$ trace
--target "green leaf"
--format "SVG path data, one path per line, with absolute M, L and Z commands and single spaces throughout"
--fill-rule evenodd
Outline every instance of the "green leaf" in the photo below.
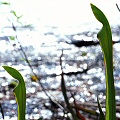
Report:
M 24 16 L 22 15 L 16 18 L 19 19 Z
M 72 116 L 75 120 L 79 120 L 79 119 L 73 110 L 69 102 L 68 95 L 67 97 L 67 92 L 66 88 L 65 83 L 63 72 L 62 70 L 61 79 L 61 83 L 62 93 L 67 106 L 67 107 L 69 110 Z
M 21 24 L 22 26 L 23 24 L 18 20 L 17 18 L 17 22 Z
M 100 104 L 99 101 L 98 96 L 97 98 L 98 106 L 100 114 L 100 116 L 99 120 L 105 120 L 105 117 Z
M 15 95 L 17 104 L 18 104 L 18 120 L 25 120 L 25 116 L 26 104 L 26 89 L 24 80 L 21 74 L 15 69 L 11 67 L 7 66 L 3 66 L 3 67 L 11 76 L 19 81 L 18 85 L 15 87 L 13 91 Z
M 22 23 L 18 20 L 24 15 L 18 16 L 17 16 L 16 12 L 12 10 L 11 13 L 13 13 L 16 18 L 17 18 L 17 22 L 21 24 L 22 26 Z
M 102 25 L 103 25 L 101 29 L 97 35 L 97 36 L 100 41 L 100 45 L 101 45 L 104 56 L 104 60 L 106 67 L 106 120 L 116 120 L 116 110 L 115 93 L 114 79 L 113 74 L 113 52 L 112 35 L 110 26 L 108 21 L 106 17 L 102 11 L 98 8 L 95 5 L 91 4 L 91 7 L 94 15 L 98 21 L 102 23 Z
M 19 16 L 17 16 L 16 12 L 12 10 L 11 12 L 12 12 L 17 19 L 18 21 L 22 16 L 23 18 L 23 15 Z
M 15 37 L 14 36 L 10 36 L 9 37 L 11 40 L 15 40 Z
M 15 11 L 12 10 L 11 12 L 13 13 L 15 17 L 18 17 Z
M 9 5 L 11 4 L 7 2 L 3 2 L 0 4 Z

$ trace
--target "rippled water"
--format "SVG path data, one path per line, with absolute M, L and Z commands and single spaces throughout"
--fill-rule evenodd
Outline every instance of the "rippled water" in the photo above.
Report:
M 60 91 L 60 76 L 53 76 L 55 75 L 59 75 L 61 72 L 59 60 L 62 52 L 61 49 L 64 49 L 63 64 L 65 73 L 81 71 L 89 67 L 87 73 L 68 76 L 69 75 L 65 75 L 66 84 L 68 88 L 74 90 L 72 91 L 77 91 L 75 96 L 78 101 L 83 102 L 87 101 L 91 102 L 96 101 L 95 93 L 96 95 L 98 91 L 102 100 L 104 99 L 105 86 L 105 82 L 103 62 L 103 57 L 99 46 L 84 47 L 78 48 L 73 45 L 67 44 L 66 42 L 71 42 L 72 40 L 97 41 L 96 35 L 100 28 L 101 28 L 101 24 L 95 19 L 91 11 L 89 2 L 85 0 L 86 1 L 74 0 L 76 1 L 68 0 L 36 0 L 32 1 L 28 0 L 24 1 L 18 0 L 15 1 L 11 0 L 11 7 L 3 5 L 1 5 L 0 10 L 0 19 L 2 24 L 0 24 L 1 31 L 0 32 L 0 45 L 1 61 L 1 65 L 5 64 L 15 66 L 16 68 L 21 70 L 21 72 L 25 77 L 27 85 L 27 92 L 28 96 L 27 103 L 27 117 L 33 118 L 38 118 L 40 114 L 47 114 L 52 115 L 51 111 L 45 111 L 41 105 L 35 106 L 39 101 L 41 99 L 47 99 L 43 92 L 42 93 L 38 83 L 34 83 L 30 82 L 30 77 L 31 71 L 22 57 L 19 53 L 14 51 L 13 44 L 18 50 L 19 44 L 15 41 L 9 41 L 7 36 L 12 36 L 17 35 L 18 39 L 23 47 L 27 55 L 30 62 L 34 67 L 34 72 L 41 77 L 41 81 L 45 88 L 50 90 L 49 93 L 53 95 L 57 100 L 64 100 Z M 96 0 L 90 0 L 95 4 L 103 10 L 108 18 L 112 27 L 113 33 L 113 40 L 118 41 L 119 39 L 119 32 L 120 28 L 119 25 L 120 13 L 117 9 L 114 1 L 102 0 L 94 1 Z M 10 92 L 7 92 L 5 97 L 6 101 L 3 103 L 5 110 L 6 120 L 11 115 L 12 119 L 17 119 L 12 117 L 16 114 L 16 105 L 14 100 L 8 101 L 10 99 L 15 99 L 10 97 Z M 119 62 L 120 47 L 119 43 L 114 45 L 114 53 L 115 58 L 114 60 L 115 72 L 116 86 L 119 91 L 120 85 L 119 80 L 120 72 L 119 74 L 120 69 Z M 12 79 L 9 75 L 4 72 L 1 67 L 1 76 L 0 74 L 1 82 L 1 99 L 3 96 L 2 90 L 8 91 L 8 88 L 6 87 Z M 23 16 L 20 20 L 24 25 L 33 24 L 28 27 L 22 27 L 11 14 L 10 11 L 11 9 L 16 11 L 18 16 L 23 15 Z M 17 29 L 17 33 L 13 31 L 10 23 L 13 22 Z M 10 110 L 12 106 L 14 106 L 13 110 L 10 114 Z M 119 96 L 116 96 L 117 100 L 120 101 Z M 5 82 L 3 82 L 3 77 L 6 77 Z M 119 1 L 115 1 L 119 4 L 120 5 Z M 38 112 L 40 108 L 41 112 Z M 53 75 L 52 77 L 49 75 Z

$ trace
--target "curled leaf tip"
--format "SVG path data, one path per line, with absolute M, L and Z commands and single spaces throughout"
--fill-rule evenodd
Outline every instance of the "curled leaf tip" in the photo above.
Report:
M 19 82 L 19 84 L 15 87 L 13 91 L 15 95 L 18 106 L 18 120 L 25 120 L 25 116 L 26 104 L 26 89 L 24 80 L 22 76 L 19 72 L 19 71 L 14 68 L 13 68 L 9 66 L 2 66 L 13 78 L 18 80 Z
M 101 29 L 97 35 L 98 39 L 100 40 L 100 44 L 104 55 L 104 60 L 106 64 L 106 120 L 116 120 L 116 109 L 115 92 L 114 80 L 113 71 L 113 57 L 112 36 L 111 29 L 108 21 L 106 17 L 102 11 L 98 8 L 95 5 L 91 4 L 91 8 L 93 12 L 94 15 L 98 21 L 102 23 L 102 25 L 103 25 Z M 101 119 L 103 120 L 103 118 Z

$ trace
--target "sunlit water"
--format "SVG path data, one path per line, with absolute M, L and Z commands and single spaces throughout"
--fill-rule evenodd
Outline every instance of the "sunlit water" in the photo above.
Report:
M 0 33 L 0 37 L 7 36 L 13 36 L 17 34 L 19 40 L 22 46 L 32 46 L 34 47 L 26 51 L 29 57 L 31 55 L 33 56 L 28 59 L 32 61 L 35 58 L 39 58 L 40 61 L 43 58 L 44 63 L 34 72 L 39 73 L 39 69 L 42 75 L 51 74 L 55 73 L 60 74 L 61 70 L 59 64 L 59 58 L 61 54 L 61 49 L 66 49 L 64 52 L 63 62 L 64 68 L 64 72 L 71 72 L 81 71 L 91 65 L 92 66 L 95 61 L 96 55 L 98 60 L 102 57 L 98 54 L 101 52 L 100 47 L 94 48 L 96 47 L 87 48 L 83 47 L 79 49 L 74 46 L 66 44 L 65 41 L 70 42 L 72 41 L 66 35 L 70 36 L 72 34 L 75 40 L 82 40 L 88 41 L 93 40 L 97 40 L 96 34 L 102 26 L 95 18 L 91 10 L 90 6 L 90 2 L 91 2 L 100 8 L 106 15 L 113 29 L 118 27 L 120 22 L 120 13 L 116 6 L 116 2 L 120 6 L 119 0 L 114 1 L 114 0 L 109 1 L 107 0 L 91 0 L 89 3 L 88 0 L 44 0 L 36 0 L 32 1 L 28 0 L 10 0 L 11 6 L 3 5 L 0 6 L 0 22 L 1 20 L 0 29 L 1 29 Z M 84 91 L 83 93 L 81 92 L 79 97 L 77 96 L 75 97 L 82 102 L 85 102 L 85 98 L 88 102 L 89 101 L 96 97 L 93 93 L 90 100 L 90 94 L 87 90 L 91 90 L 93 91 L 97 89 L 103 91 L 105 90 L 105 84 L 104 79 L 105 81 L 104 73 L 102 67 L 96 67 L 91 69 L 85 74 L 81 76 L 76 76 L 69 77 L 65 76 L 66 84 L 69 87 L 73 87 L 75 90 L 74 86 L 82 86 L 79 92 Z M 12 45 L 16 41 L 11 41 L 10 44 L 2 39 L 0 42 L 0 52 L 2 53 L 1 58 L 4 63 L 4 58 L 9 61 L 10 60 L 14 62 L 14 57 L 20 57 L 15 53 L 11 54 L 10 52 L 7 53 L 6 50 L 12 51 L 14 49 Z M 44 78 L 41 80 L 45 87 L 54 89 L 59 88 L 60 84 L 60 76 L 53 78 L 46 78 L 47 83 Z M 15 26 L 21 26 L 16 20 L 14 16 L 10 12 L 10 10 L 14 10 L 18 16 L 23 15 L 23 17 L 19 20 L 25 25 L 32 24 L 32 28 L 18 28 L 17 33 L 13 31 L 10 27 L 11 27 L 11 22 L 13 22 Z M 26 65 L 19 63 L 21 64 L 13 65 L 18 69 L 25 69 L 23 74 L 27 80 L 26 74 L 31 74 L 29 67 L 25 66 Z M 35 94 L 36 88 L 39 88 L 37 83 L 32 83 L 28 85 L 27 93 Z M 119 57 L 120 45 L 116 44 L 114 47 L 117 53 L 115 61 L 116 61 L 115 66 L 119 69 Z M 36 96 L 39 98 L 42 96 L 42 98 L 46 99 L 46 96 L 42 92 L 37 92 Z M 32 98 L 27 100 L 28 108 L 30 105 L 30 103 L 39 100 Z M 58 99 L 62 99 L 62 95 L 58 92 L 54 92 L 54 96 L 57 96 Z M 47 111 L 41 110 L 41 114 L 46 114 L 51 116 L 51 112 Z M 0 77 L 5 76 L 12 79 L 9 75 L 2 71 Z M 119 35 L 113 34 L 113 40 L 119 40 Z M 120 75 L 118 70 L 114 73 L 118 80 Z M 87 36 L 83 34 L 77 35 L 84 32 L 88 32 Z M 13 58 L 9 57 L 3 57 L 8 55 L 9 53 Z M 9 85 L 6 82 L 1 85 L 4 86 Z M 120 87 L 119 81 L 115 86 Z M 95 32 L 95 35 L 91 36 L 92 32 Z M 9 119 L 9 113 L 5 120 Z M 8 62 L 7 65 L 12 65 L 12 63 Z M 37 117 L 38 119 L 39 115 L 35 112 Z M 31 112 L 31 109 L 28 109 L 28 112 Z M 69 62 L 70 60 L 74 60 L 73 62 Z M 52 65 L 48 63 L 52 61 Z M 79 61 L 82 63 L 77 63 Z M 33 110 L 37 111 L 38 109 Z M 28 83 L 30 82 L 26 80 Z M 6 103 L 9 104 L 9 102 Z M 16 104 L 15 107 L 16 110 Z M 13 118 L 11 119 L 17 119 Z
M 111 26 L 115 26 L 119 24 L 120 14 L 120 13 L 117 8 L 115 3 L 118 3 L 119 6 L 119 1 L 113 1 L 115 0 L 109 1 L 100 0 L 98 1 L 92 0 L 89 2 L 86 0 L 82 1 L 78 0 L 73 1 L 71 0 L 70 1 L 66 0 L 67 1 L 61 0 L 40 0 L 28 1 L 30 0 L 23 1 L 19 0 L 13 1 L 15 0 L 9 0 L 11 4 L 11 7 L 3 5 L 1 5 L 0 10 L 1 15 L 0 13 L 1 22 L 0 27 L 2 31 L 0 32 L 2 37 L 2 35 L 6 35 L 7 36 L 17 34 L 8 28 L 2 28 L 7 26 L 11 26 L 11 22 L 8 21 L 8 19 L 14 22 L 15 25 L 21 25 L 16 22 L 16 20 L 12 14 L 10 14 L 10 10 L 14 10 L 17 14 L 19 16 L 23 15 L 23 17 L 19 20 L 25 25 L 32 24 L 35 29 L 35 30 L 31 32 L 29 31 L 23 30 L 25 31 L 18 34 L 20 37 L 21 42 L 23 39 L 23 44 L 21 45 L 27 45 L 31 44 L 36 46 L 36 50 L 39 47 L 38 42 L 40 44 L 47 41 L 47 44 L 54 40 L 58 40 L 55 38 L 46 38 L 43 34 L 49 32 L 54 32 L 55 35 L 61 35 L 59 36 L 61 39 L 65 39 L 61 37 L 65 36 L 64 35 L 80 33 L 87 31 L 91 31 L 92 32 L 96 31 L 97 28 L 101 29 L 101 24 L 96 20 L 91 10 L 90 3 L 90 2 L 94 4 L 100 8 L 106 15 L 109 21 Z M 52 29 L 52 27 L 57 27 L 57 29 Z M 4 52 L 4 47 L 2 49 Z

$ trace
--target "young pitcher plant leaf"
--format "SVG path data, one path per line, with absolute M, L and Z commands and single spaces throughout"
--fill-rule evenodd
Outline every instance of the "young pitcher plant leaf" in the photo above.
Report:
M 20 73 L 18 73 L 20 72 L 15 69 L 11 67 L 7 66 L 3 66 L 3 67 L 13 78 L 18 80 L 19 82 L 17 86 L 15 87 L 13 91 L 15 95 L 17 104 L 18 104 L 18 120 L 25 120 L 25 116 L 26 104 L 26 89 L 24 80 L 22 76 Z
M 103 25 L 101 29 L 97 35 L 98 38 L 100 42 L 100 46 L 101 45 L 104 56 L 104 60 L 106 67 L 106 120 L 116 120 L 116 110 L 115 93 L 114 79 L 113 74 L 113 46 L 111 29 L 108 21 L 106 17 L 102 11 L 98 8 L 95 5 L 91 4 L 91 8 L 93 12 L 94 15 L 99 22 Z

